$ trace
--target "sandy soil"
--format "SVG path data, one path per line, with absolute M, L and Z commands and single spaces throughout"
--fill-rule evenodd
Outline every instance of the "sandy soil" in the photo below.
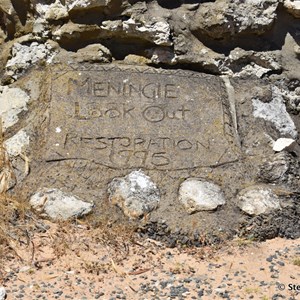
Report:
M 11 248 L 14 252 L 1 261 L 0 284 L 5 287 L 8 300 L 17 299 L 130 299 L 258 299 L 300 299 L 300 240 L 275 239 L 260 243 L 237 239 L 224 245 L 195 248 L 170 249 L 157 242 L 132 237 L 124 231 L 117 233 L 110 233 L 99 229 L 92 229 L 84 224 L 55 225 L 49 222 L 44 222 L 40 232 L 29 234 L 27 240 L 12 243 Z

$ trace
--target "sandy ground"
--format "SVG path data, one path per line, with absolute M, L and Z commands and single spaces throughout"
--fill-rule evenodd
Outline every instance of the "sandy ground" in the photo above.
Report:
M 210 246 L 199 248 L 170 249 L 155 241 L 132 238 L 124 232 L 116 233 L 109 233 L 80 224 L 57 225 L 44 221 L 44 229 L 28 235 L 28 240 L 14 242 L 11 246 L 14 252 L 1 261 L 0 278 L 0 286 L 5 287 L 8 300 L 19 299 L 130 299 L 256 299 L 300 299 L 300 240 L 286 240 L 277 238 L 263 243 L 259 243 L 238 239 L 221 246 Z

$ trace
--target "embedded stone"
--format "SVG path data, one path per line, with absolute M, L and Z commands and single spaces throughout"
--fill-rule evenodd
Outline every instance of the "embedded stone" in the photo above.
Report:
M 19 88 L 11 88 L 7 86 L 2 86 L 4 87 L 0 87 L 0 115 L 2 119 L 2 130 L 4 131 L 8 128 L 16 124 L 19 120 L 18 115 L 22 112 L 27 110 L 27 104 L 30 99 L 26 92 Z
M 109 198 L 112 203 L 116 205 L 122 209 L 125 215 L 131 218 L 138 218 L 145 215 L 149 213 L 158 207 L 160 200 L 160 194 L 159 190 L 156 185 L 152 182 L 151 178 L 140 171 L 133 171 L 128 175 L 122 178 L 116 178 L 110 183 L 108 188 Z
M 276 140 L 273 145 L 273 149 L 274 151 L 279 152 L 286 149 L 290 148 L 295 144 L 295 140 L 294 139 L 286 138 L 280 138 Z
M 10 157 L 11 156 L 17 156 L 25 152 L 26 147 L 28 147 L 29 143 L 29 137 L 25 131 L 24 130 L 20 130 L 19 132 L 10 138 L 5 141 L 4 144 L 6 150 Z
M 214 183 L 210 182 L 200 179 L 194 178 L 190 178 L 185 181 L 180 185 L 179 192 L 179 200 L 183 205 L 189 214 L 201 211 L 206 211 L 215 210 L 217 207 L 225 204 L 225 199 L 222 191 L 220 187 Z
M 53 188 L 43 188 L 35 193 L 31 198 L 29 202 L 33 209 L 42 215 L 50 218 L 54 220 L 66 220 L 72 218 L 79 218 L 90 213 L 95 204 L 86 202 L 73 195 L 61 191 L 61 190 Z
M 280 209 L 280 201 L 276 194 L 269 188 L 265 186 L 252 186 L 241 191 L 238 195 L 238 205 L 241 210 L 250 215 L 258 215 L 272 212 L 272 211 Z

